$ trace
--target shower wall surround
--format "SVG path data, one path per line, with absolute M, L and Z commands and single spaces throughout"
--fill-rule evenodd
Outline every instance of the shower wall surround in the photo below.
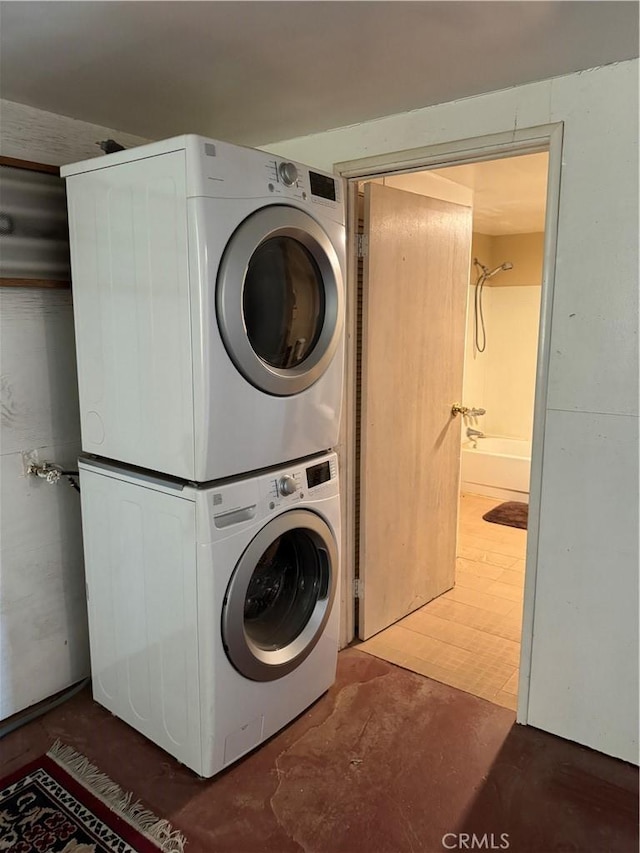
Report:
M 506 235 L 498 238 L 475 233 L 472 254 L 491 268 L 507 260 L 515 265 L 513 270 L 498 273 L 483 289 L 483 305 L 487 344 L 484 352 L 477 352 L 474 342 L 474 294 L 477 269 L 472 267 L 469 290 L 463 398 L 466 404 L 485 408 L 487 413 L 477 425 L 487 434 L 531 441 L 532 431 L 541 289 L 542 235 Z

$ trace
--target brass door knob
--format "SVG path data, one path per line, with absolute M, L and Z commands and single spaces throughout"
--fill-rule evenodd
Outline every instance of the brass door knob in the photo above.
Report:
M 454 403 L 451 409 L 451 413 L 453 418 L 459 414 L 465 415 L 469 412 L 469 408 L 458 403 Z

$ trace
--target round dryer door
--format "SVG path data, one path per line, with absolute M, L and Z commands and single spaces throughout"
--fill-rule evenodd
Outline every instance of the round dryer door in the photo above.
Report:
M 252 384 L 271 395 L 286 396 L 299 393 L 314 383 L 327 368 L 336 350 L 341 329 L 343 306 L 343 284 L 338 256 L 328 236 L 317 222 L 303 211 L 283 205 L 274 205 L 257 211 L 239 226 L 227 246 L 220 266 L 216 294 L 218 322 L 226 349 L 237 368 Z
M 222 612 L 222 633 L 225 650 L 233 666 L 246 677 L 258 681 L 274 680 L 294 670 L 310 653 L 318 641 L 329 617 L 335 595 L 338 569 L 337 549 L 331 529 L 319 516 L 309 510 L 290 510 L 265 525 L 248 546 L 237 565 L 229 583 Z

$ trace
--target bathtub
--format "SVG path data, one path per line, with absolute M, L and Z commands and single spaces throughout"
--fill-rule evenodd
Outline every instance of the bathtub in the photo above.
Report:
M 528 501 L 531 457 L 531 441 L 488 436 L 477 440 L 477 447 L 473 448 L 473 443 L 467 439 L 463 440 L 461 458 L 461 491 L 509 500 L 519 500 Z

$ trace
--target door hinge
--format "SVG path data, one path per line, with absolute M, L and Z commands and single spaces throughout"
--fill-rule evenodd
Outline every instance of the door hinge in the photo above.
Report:
M 361 597 L 362 589 L 362 583 L 360 578 L 354 578 L 353 587 L 354 592 L 354 596 L 357 600 Z
M 357 234 L 357 258 L 363 258 L 367 255 L 368 251 L 368 234 Z

